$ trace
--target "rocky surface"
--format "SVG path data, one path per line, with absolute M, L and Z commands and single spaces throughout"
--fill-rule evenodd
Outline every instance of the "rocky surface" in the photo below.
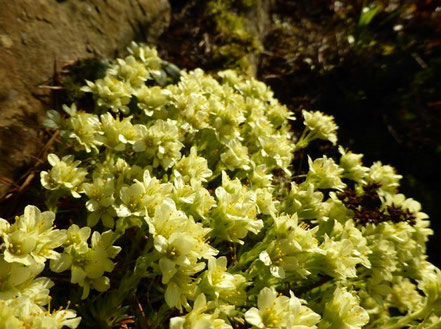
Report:
M 59 0 L 0 0 L 0 196 L 6 192 L 19 171 L 33 163 L 43 144 L 40 137 L 41 123 L 47 110 L 52 106 L 49 100 L 50 87 L 57 78 L 59 70 L 65 65 L 81 59 L 95 57 L 113 57 L 123 50 L 134 39 L 153 42 L 169 24 L 170 8 L 168 0 L 91 0 L 87 1 Z

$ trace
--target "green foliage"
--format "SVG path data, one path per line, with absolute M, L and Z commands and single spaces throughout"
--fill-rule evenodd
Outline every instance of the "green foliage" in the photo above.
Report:
M 381 6 L 377 6 L 373 5 L 374 6 L 368 6 L 364 7 L 360 15 L 359 22 L 358 20 L 358 25 L 361 26 L 369 25 L 370 23 L 381 10 Z
M 30 205 L 14 224 L 0 218 L 0 328 L 34 328 L 89 327 L 110 328 L 131 323 L 140 328 L 231 328 L 239 326 L 250 328 L 437 328 L 441 322 L 441 272 L 426 260 L 425 245 L 431 230 L 418 202 L 398 193 L 400 177 L 391 166 L 376 162 L 369 167 L 363 165 L 362 156 L 340 147 L 334 157 L 308 152 L 312 143 L 338 146 L 337 126 L 332 117 L 320 112 L 303 111 L 303 133 L 294 134 L 289 123 L 295 117 L 274 98 L 271 90 L 262 82 L 245 78 L 230 69 L 211 76 L 199 69 L 189 72 L 172 70 L 173 78 L 153 48 L 132 44 L 127 57 L 115 61 L 100 80 L 88 81 L 82 91 L 92 93 L 95 103 L 93 111 L 87 112 L 73 105 L 63 107 L 65 115 L 51 110 L 46 126 L 59 130 L 63 141 L 58 155 L 50 154 L 48 158 L 51 168 L 41 173 L 41 182 L 47 193 L 46 202 L 51 212 L 42 212 Z M 72 299 L 79 316 L 72 310 L 49 311 L 49 289 L 54 284 L 54 300 Z M 294 155 L 308 159 L 308 170 L 298 172 L 292 166 Z M 67 210 L 70 222 L 63 230 L 53 227 L 55 212 L 59 221 L 64 218 Z M 68 288 L 60 294 L 56 287 L 64 284 Z M 50 268 L 40 277 L 48 258 Z M 63 205 L 69 199 L 74 211 Z M 83 289 L 80 297 L 76 292 L 77 285 Z

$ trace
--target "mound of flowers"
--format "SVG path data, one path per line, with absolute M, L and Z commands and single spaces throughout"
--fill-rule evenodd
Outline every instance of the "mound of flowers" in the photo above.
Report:
M 64 113 L 50 111 L 46 126 L 58 130 L 63 141 L 48 158 L 50 169 L 41 173 L 41 183 L 46 192 L 47 212 L 30 205 L 14 222 L 0 219 L 0 328 L 114 328 L 169 328 L 173 329 L 284 328 L 288 329 L 423 328 L 441 328 L 441 271 L 427 261 L 425 244 L 432 232 L 418 202 L 398 193 L 400 177 L 391 166 L 377 162 L 365 167 L 361 156 L 338 145 L 336 124 L 333 118 L 320 112 L 303 111 L 303 131 L 294 131 L 289 122 L 296 119 L 289 110 L 275 99 L 271 90 L 261 82 L 243 77 L 230 70 L 209 75 L 198 69 L 187 73 L 158 58 L 157 50 L 132 43 L 127 58 L 115 60 L 102 79 L 87 83 L 83 90 L 93 95 L 95 109 L 87 112 L 73 104 L 64 108 Z M 331 146 L 326 154 L 309 153 L 309 148 L 322 144 Z M 64 304 L 64 308 L 50 307 Z

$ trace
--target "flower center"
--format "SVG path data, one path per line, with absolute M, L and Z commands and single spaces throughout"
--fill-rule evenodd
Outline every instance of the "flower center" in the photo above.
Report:
M 279 325 L 281 321 L 281 317 L 277 314 L 275 310 L 269 307 L 267 307 L 264 311 L 264 313 L 262 317 L 262 321 L 266 327 L 271 328 L 277 328 Z

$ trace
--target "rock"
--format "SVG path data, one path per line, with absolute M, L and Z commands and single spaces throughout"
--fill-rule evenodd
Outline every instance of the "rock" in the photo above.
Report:
M 0 178 L 7 178 L 0 180 L 0 197 L 8 190 L 7 180 L 13 180 L 16 174 L 35 160 L 35 156 L 42 147 L 39 132 L 45 113 L 49 108 L 41 100 L 48 96 L 48 90 L 40 87 L 50 84 L 54 76 L 63 65 L 81 59 L 95 57 L 114 57 L 134 39 L 153 42 L 169 24 L 170 6 L 167 0 L 91 0 L 87 1 L 69 0 L 0 0 Z

